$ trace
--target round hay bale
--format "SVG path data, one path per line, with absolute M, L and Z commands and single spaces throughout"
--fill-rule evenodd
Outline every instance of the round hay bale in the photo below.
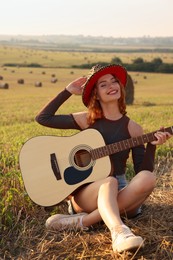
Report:
M 0 80 L 3 80 L 3 76 L 0 75 Z
M 56 83 L 57 82 L 57 78 L 52 78 L 51 81 L 51 83 Z
M 18 81 L 18 84 L 24 84 L 24 79 L 18 79 L 17 83 Z
M 134 100 L 134 84 L 131 76 L 128 74 L 127 77 L 127 81 L 125 89 L 126 97 L 125 96 L 126 104 L 130 105 L 128 104 L 133 104 Z
M 9 84 L 7 83 L 1 83 L 0 85 L 0 89 L 9 89 Z
M 42 82 L 37 81 L 36 83 L 35 81 L 35 87 L 42 87 Z

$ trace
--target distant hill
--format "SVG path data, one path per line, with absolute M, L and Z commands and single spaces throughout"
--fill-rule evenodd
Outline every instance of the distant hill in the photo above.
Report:
M 35 36 L 29 35 L 31 36 L 19 35 L 0 35 L 0 45 L 8 45 L 23 46 L 42 49 L 61 50 L 70 50 L 99 51 L 108 51 L 122 49 L 128 51 L 132 49 L 138 51 L 140 48 L 140 51 L 147 49 L 158 49 L 156 50 L 163 49 L 169 51 L 173 51 L 173 37 L 134 37 L 124 38 L 118 37 L 120 38 L 98 36 L 96 37 L 92 36 L 74 35 L 47 35 Z

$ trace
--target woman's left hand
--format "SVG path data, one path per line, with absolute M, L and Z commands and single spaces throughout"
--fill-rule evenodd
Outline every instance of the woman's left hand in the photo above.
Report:
M 150 142 L 154 145 L 160 145 L 164 143 L 170 138 L 173 136 L 168 132 L 164 131 L 166 132 L 158 131 L 154 134 L 157 139 L 158 140 L 156 140 L 152 142 Z

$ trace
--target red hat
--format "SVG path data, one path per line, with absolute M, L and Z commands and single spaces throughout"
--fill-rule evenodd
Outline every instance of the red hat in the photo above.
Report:
M 127 80 L 127 72 L 125 68 L 123 66 L 119 65 L 112 64 L 105 66 L 103 66 L 99 64 L 98 64 L 94 66 L 93 66 L 88 76 L 88 78 L 85 84 L 84 85 L 82 96 L 82 99 L 85 106 L 88 106 L 89 101 L 91 96 L 92 90 L 94 86 L 100 77 L 106 74 L 111 74 L 117 78 L 122 84 L 125 87 Z

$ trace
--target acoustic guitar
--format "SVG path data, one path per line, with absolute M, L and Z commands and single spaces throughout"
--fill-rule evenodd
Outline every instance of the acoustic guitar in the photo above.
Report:
M 149 142 L 153 141 L 156 139 L 154 135 L 156 131 L 133 138 L 131 138 L 118 142 L 112 144 L 106 145 L 102 136 L 96 129 L 88 129 L 68 137 L 50 136 L 39 136 L 29 139 L 23 146 L 20 152 L 19 159 L 20 167 L 25 187 L 30 198 L 37 204 L 43 206 L 52 206 L 58 204 L 70 195 L 78 188 L 84 184 L 96 181 L 100 179 L 105 178 L 111 173 L 111 165 L 109 155 Z M 163 129 L 173 135 L 173 126 Z

